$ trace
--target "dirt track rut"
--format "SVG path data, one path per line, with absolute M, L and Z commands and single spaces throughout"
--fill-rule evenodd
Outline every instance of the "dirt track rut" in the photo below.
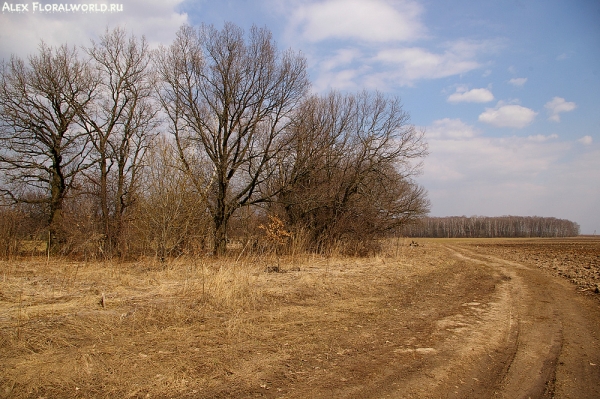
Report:
M 485 254 L 480 254 L 460 247 L 448 247 L 455 255 L 468 262 L 474 262 L 489 266 L 502 275 L 504 282 L 497 289 L 498 293 L 494 311 L 489 312 L 477 329 L 489 336 L 483 343 L 463 342 L 467 346 L 475 344 L 472 349 L 480 354 L 472 358 L 454 357 L 457 366 L 472 370 L 471 383 L 451 394 L 444 395 L 456 380 L 442 383 L 438 392 L 432 392 L 432 396 L 449 397 L 550 398 L 600 398 L 600 314 L 597 302 L 576 294 L 572 286 L 565 281 L 548 276 L 536 269 Z M 468 376 L 464 372 L 459 381 Z

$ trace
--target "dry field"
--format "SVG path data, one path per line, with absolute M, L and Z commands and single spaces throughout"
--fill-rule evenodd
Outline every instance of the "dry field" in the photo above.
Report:
M 134 263 L 84 263 L 65 260 L 27 259 L 0 262 L 0 398 L 302 398 L 581 397 L 600 397 L 600 296 L 593 292 L 600 282 L 600 239 L 577 239 L 563 240 L 417 240 L 419 246 L 409 246 L 411 240 L 391 240 L 381 256 L 370 258 L 299 256 L 288 258 L 179 259 L 163 264 L 151 260 Z M 267 269 L 278 264 L 281 272 L 268 274 Z

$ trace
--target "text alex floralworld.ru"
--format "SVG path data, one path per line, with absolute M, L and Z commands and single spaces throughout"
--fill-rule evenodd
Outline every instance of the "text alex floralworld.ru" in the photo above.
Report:
M 123 4 L 114 4 L 96 3 L 84 4 L 62 3 L 43 4 L 38 2 L 28 3 L 10 3 L 4 2 L 2 8 L 2 12 L 6 13 L 43 12 L 71 12 L 75 13 L 80 12 L 123 12 Z

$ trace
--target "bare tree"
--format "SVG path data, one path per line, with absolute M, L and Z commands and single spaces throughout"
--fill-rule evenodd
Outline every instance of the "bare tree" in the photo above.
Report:
M 14 202 L 40 203 L 47 206 L 48 225 L 55 242 L 63 240 L 60 229 L 64 199 L 73 187 L 80 172 L 89 166 L 87 162 L 87 135 L 76 125 L 77 111 L 88 107 L 95 89 L 95 83 L 86 62 L 80 59 L 76 50 L 65 45 L 57 48 L 49 47 L 42 42 L 37 54 L 30 56 L 27 63 L 14 55 L 9 62 L 2 62 L 0 89 L 0 167 L 6 180 L 1 192 Z
M 107 30 L 97 43 L 93 41 L 91 47 L 87 49 L 93 63 L 98 81 L 93 103 L 93 107 L 83 107 L 78 109 L 82 127 L 87 131 L 94 150 L 96 166 L 86 174 L 95 187 L 95 193 L 98 197 L 103 231 L 106 241 L 105 253 L 111 254 L 113 249 L 118 247 L 124 221 L 125 212 L 134 200 L 142 162 L 149 140 L 157 124 L 156 109 L 152 104 L 153 84 L 148 46 L 144 38 L 128 37 L 123 29 L 117 28 L 111 31 Z
M 263 202 L 268 199 L 256 189 L 271 177 L 274 158 L 283 149 L 285 134 L 293 110 L 309 88 L 304 57 L 291 51 L 279 52 L 267 28 L 252 27 L 246 40 L 242 29 L 228 22 L 221 31 L 211 26 L 202 26 L 198 31 L 186 26 L 181 28 L 174 43 L 158 52 L 156 60 L 161 79 L 160 98 L 171 124 L 170 129 L 175 136 L 183 163 L 191 174 L 195 174 L 194 165 L 195 159 L 207 159 L 211 165 L 210 172 L 194 179 L 199 191 L 208 201 L 214 229 L 214 254 L 223 254 L 226 250 L 227 227 L 230 217 L 241 206 Z M 195 158 L 187 158 L 185 150 L 190 144 L 196 146 Z
M 313 244 L 319 247 L 340 240 L 346 240 L 366 242 L 410 220 L 427 213 L 429 205 L 425 191 L 411 179 L 419 170 L 419 159 L 425 156 L 427 148 L 423 133 L 409 123 L 409 118 L 397 98 L 388 98 L 379 93 L 364 92 L 354 95 L 344 95 L 334 92 L 324 97 L 314 96 L 306 100 L 299 109 L 295 123 L 289 133 L 293 138 L 280 160 L 279 186 L 278 205 L 282 207 L 289 224 L 310 231 Z

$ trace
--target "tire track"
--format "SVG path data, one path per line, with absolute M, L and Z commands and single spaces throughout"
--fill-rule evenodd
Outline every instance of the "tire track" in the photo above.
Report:
M 456 255 L 470 261 L 483 263 L 497 268 L 510 277 L 511 297 L 511 310 L 516 316 L 518 337 L 514 351 L 514 356 L 506 367 L 496 398 L 551 398 L 555 397 L 586 398 L 598 397 L 600 375 L 594 359 L 598 358 L 597 321 L 597 309 L 591 308 L 585 299 L 576 297 L 571 287 L 565 286 L 563 282 L 522 264 L 452 246 L 448 246 Z M 583 321 L 586 317 L 584 312 L 589 312 L 590 324 Z M 573 369 L 578 370 L 577 374 L 573 374 Z

